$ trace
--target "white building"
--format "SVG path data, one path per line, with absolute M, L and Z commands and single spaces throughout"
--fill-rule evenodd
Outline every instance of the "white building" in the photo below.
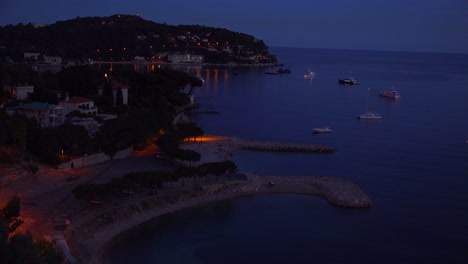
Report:
M 204 56 L 202 55 L 181 54 L 169 54 L 168 57 L 168 61 L 170 61 L 174 63 L 203 63 L 204 61 Z
M 28 99 L 29 94 L 34 92 L 34 86 L 32 85 L 28 85 L 27 83 L 23 85 L 20 84 L 16 86 L 10 87 L 5 87 L 5 91 L 10 92 L 12 97 L 13 98 L 19 101 L 24 101 Z
M 66 97 L 65 100 L 63 100 L 59 101 L 59 105 L 63 107 L 66 115 L 67 114 L 76 110 L 83 114 L 86 114 L 90 116 L 96 116 L 98 111 L 97 107 L 94 106 L 94 101 L 90 99 L 81 97 L 79 97 L 75 96 L 70 98 Z
M 62 58 L 57 56 L 45 56 L 44 58 L 44 62 L 47 64 L 60 65 L 62 64 Z
M 7 113 L 12 114 L 16 113 L 17 114 L 21 114 L 26 116 L 29 118 L 33 118 L 43 127 L 56 126 L 60 125 L 64 123 L 65 117 L 64 110 L 62 106 L 55 105 L 44 103 L 36 102 L 26 104 L 7 109 Z
M 24 53 L 24 59 L 32 58 L 37 60 L 40 55 L 40 53 L 34 53 L 30 52 L 32 53 Z

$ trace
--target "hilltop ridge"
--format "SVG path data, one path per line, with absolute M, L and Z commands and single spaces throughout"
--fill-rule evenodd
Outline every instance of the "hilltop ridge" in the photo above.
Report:
M 100 61 L 131 61 L 136 59 L 160 62 L 167 61 L 170 54 L 198 55 L 203 56 L 203 62 L 212 63 L 245 63 L 249 64 L 268 63 L 277 63 L 276 57 L 268 52 L 268 48 L 263 41 L 245 33 L 235 32 L 222 28 L 216 28 L 197 25 L 168 25 L 146 20 L 136 15 L 126 15 L 118 14 L 106 17 L 78 17 L 48 25 L 34 23 L 13 25 L 8 25 L 0 28 L 0 59 L 18 61 L 24 59 L 24 53 L 38 53 L 44 56 L 59 56 L 65 61 L 89 60 Z

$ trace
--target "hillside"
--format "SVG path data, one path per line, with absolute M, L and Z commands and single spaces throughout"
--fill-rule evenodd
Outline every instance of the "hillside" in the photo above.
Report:
M 166 61 L 168 54 L 180 54 L 203 55 L 206 63 L 276 63 L 276 57 L 268 53 L 268 48 L 263 41 L 247 34 L 230 31 L 226 29 L 201 26 L 197 25 L 181 25 L 177 26 L 162 24 L 146 20 L 136 15 L 114 15 L 109 17 L 80 17 L 47 25 L 22 24 L 0 27 L 0 59 L 10 58 L 15 61 L 23 61 L 25 52 L 36 53 L 46 56 L 60 56 L 65 61 L 83 61 L 87 60 L 102 61 L 132 61 L 136 57 L 150 61 Z

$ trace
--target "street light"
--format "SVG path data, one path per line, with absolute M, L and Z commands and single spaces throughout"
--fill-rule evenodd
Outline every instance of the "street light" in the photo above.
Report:
M 64 156 L 64 151 L 62 148 L 61 153 L 61 165 L 62 171 L 64 168 L 63 169 Z

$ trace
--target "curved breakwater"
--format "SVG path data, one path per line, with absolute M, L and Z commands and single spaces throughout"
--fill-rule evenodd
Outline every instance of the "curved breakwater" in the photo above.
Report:
M 183 209 L 208 203 L 247 195 L 266 194 L 294 194 L 315 195 L 323 198 L 334 205 L 349 208 L 366 208 L 372 206 L 372 201 L 358 186 L 351 181 L 339 177 L 289 176 L 280 176 L 258 175 L 251 173 L 237 173 L 239 174 L 222 176 L 220 181 L 202 184 L 200 189 L 188 188 L 169 190 L 164 191 L 157 195 L 138 198 L 132 202 L 128 202 L 123 205 L 93 213 L 75 224 L 69 234 L 69 238 L 78 248 L 85 260 L 92 262 L 100 262 L 106 246 L 109 242 L 122 232 L 158 216 L 178 211 Z M 258 151 L 287 152 L 332 153 L 337 150 L 330 147 L 314 145 L 254 141 L 237 138 L 222 137 L 200 142 L 184 143 L 182 147 L 202 152 L 203 162 L 223 160 L 229 157 L 235 151 L 240 149 Z
M 316 145 L 306 144 L 301 144 L 287 143 L 275 142 L 253 141 L 244 139 L 236 138 L 231 138 L 231 144 L 240 149 L 258 151 L 284 152 L 293 152 L 316 153 L 332 153 L 337 152 L 335 148 L 327 146 Z
M 261 176 L 249 174 L 248 177 L 250 183 L 247 190 L 243 191 L 254 193 L 289 193 L 306 194 L 322 196 L 331 203 L 337 206 L 351 208 L 364 208 L 373 206 L 370 198 L 364 193 L 360 187 L 351 181 L 343 178 L 335 177 L 323 177 L 301 176 Z
M 218 182 L 203 185 L 202 189 L 182 192 L 176 190 L 150 197 L 139 199 L 132 203 L 128 203 L 123 206 L 110 208 L 100 212 L 73 226 L 68 232 L 68 239 L 79 248 L 79 252 L 86 262 L 100 262 L 108 242 L 113 239 L 122 232 L 158 216 L 178 211 L 187 208 L 211 202 L 248 195 L 263 194 L 280 194 L 284 193 L 295 194 L 315 195 L 324 198 L 334 205 L 349 208 L 366 208 L 372 206 L 372 201 L 358 186 L 351 181 L 336 177 L 319 177 L 305 176 L 301 177 L 289 176 L 264 176 L 240 173 L 236 175 L 231 175 L 234 179 L 225 179 Z

